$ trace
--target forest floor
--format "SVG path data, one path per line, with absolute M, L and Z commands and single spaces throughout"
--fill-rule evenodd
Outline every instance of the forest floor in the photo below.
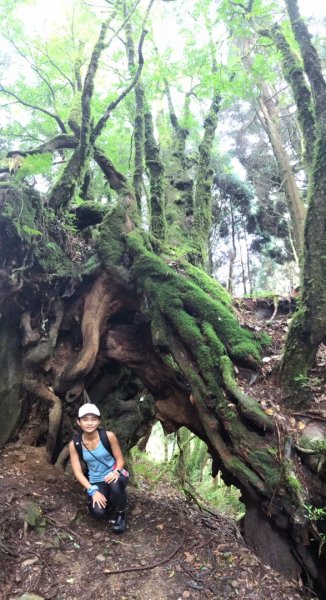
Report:
M 164 480 L 160 481 L 153 491 L 144 477 L 137 488 L 129 487 L 128 525 L 125 533 L 120 536 L 111 532 L 110 525 L 94 521 L 87 512 L 85 495 L 72 477 L 45 463 L 41 448 L 19 446 L 17 443 L 6 446 L 0 457 L 0 504 L 2 508 L 0 527 L 0 600 L 15 600 L 22 597 L 27 600 L 85 600 L 91 598 L 119 600 L 200 600 L 204 599 L 295 600 L 314 597 L 304 590 L 300 582 L 290 581 L 263 564 L 245 544 L 235 521 L 225 516 L 201 511 Z M 274 341 L 264 362 L 263 374 L 259 381 L 249 381 L 253 373 L 239 373 L 247 390 L 249 385 L 264 406 L 275 414 L 279 409 L 278 391 L 273 380 L 273 365 L 279 360 L 282 341 L 285 333 L 287 316 L 281 315 L 269 324 Z M 256 328 L 266 329 L 266 315 L 260 313 L 256 306 L 241 307 L 241 318 Z M 326 357 L 321 357 L 320 370 Z

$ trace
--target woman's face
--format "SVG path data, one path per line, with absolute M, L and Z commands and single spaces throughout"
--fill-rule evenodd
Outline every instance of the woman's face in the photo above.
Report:
M 100 422 L 100 418 L 98 416 L 90 414 L 88 414 L 76 420 L 78 423 L 82 430 L 90 433 L 94 431 L 98 428 Z

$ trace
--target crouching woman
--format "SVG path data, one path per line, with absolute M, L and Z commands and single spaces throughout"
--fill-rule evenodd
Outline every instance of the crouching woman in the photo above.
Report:
M 110 501 L 116 512 L 112 530 L 117 533 L 123 533 L 125 529 L 126 487 L 128 480 L 128 472 L 123 469 L 124 460 L 119 443 L 114 433 L 110 431 L 99 430 L 100 420 L 100 410 L 93 404 L 87 403 L 80 407 L 77 422 L 82 431 L 82 435 L 77 436 L 69 443 L 70 460 L 75 477 L 86 490 L 89 497 L 89 507 L 91 514 L 97 518 L 107 518 Z M 80 457 L 86 463 L 88 470 L 87 477 L 83 472 Z

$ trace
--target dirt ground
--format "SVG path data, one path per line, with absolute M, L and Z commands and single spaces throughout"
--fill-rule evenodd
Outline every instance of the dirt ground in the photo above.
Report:
M 0 600 L 18 599 L 26 592 L 34 593 L 47 600 L 85 600 L 91 598 L 126 600 L 240 599 L 255 600 L 297 600 L 309 597 L 296 582 L 288 581 L 263 564 L 245 545 L 234 522 L 226 517 L 208 515 L 188 503 L 184 498 L 162 484 L 151 494 L 143 483 L 142 489 L 129 489 L 128 527 L 123 535 L 112 534 L 108 523 L 94 521 L 87 512 L 85 496 L 79 485 L 55 467 L 44 463 L 39 448 L 18 448 L 13 445 L 6 448 L 0 458 L 1 485 L 0 490 L 2 512 L 0 530 L 2 545 L 0 552 Z

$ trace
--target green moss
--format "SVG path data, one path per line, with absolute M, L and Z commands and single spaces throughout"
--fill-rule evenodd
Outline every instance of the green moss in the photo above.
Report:
M 248 355 L 252 356 L 259 361 L 259 343 L 255 340 L 250 332 L 240 327 L 239 323 L 232 310 L 228 307 L 220 300 L 214 299 L 196 285 L 190 281 L 183 294 L 183 299 L 185 307 L 190 311 L 210 322 L 221 341 L 232 355 L 236 358 L 243 358 Z
M 42 203 L 40 194 L 31 190 L 28 192 L 18 187 L 11 189 L 7 189 L 1 192 L 6 194 L 5 204 L 1 216 L 1 220 L 6 229 L 7 233 L 11 232 L 12 236 L 17 236 L 29 246 L 32 238 L 34 230 L 34 235 L 41 235 L 37 222 L 41 215 L 42 211 Z
M 164 347 L 169 347 L 168 339 L 168 335 L 167 334 L 165 321 L 160 312 L 160 310 L 153 309 L 152 314 L 151 326 L 153 341 L 154 345 Z
M 229 299 L 224 289 L 206 276 L 200 277 L 198 268 L 188 270 L 194 274 L 196 282 L 181 276 L 170 267 L 159 257 L 145 250 L 141 236 L 133 234 L 128 236 L 127 242 L 135 257 L 133 268 L 134 275 L 138 283 L 150 296 L 153 304 L 158 304 L 162 313 L 171 317 L 171 308 L 183 309 L 183 314 L 174 314 L 172 320 L 177 323 L 180 330 L 184 328 L 187 339 L 191 342 L 190 327 L 193 337 L 194 343 L 202 345 L 207 343 L 200 332 L 200 327 L 203 321 L 205 322 L 205 335 L 207 340 L 216 351 L 218 356 L 227 349 L 232 356 L 241 358 L 250 355 L 259 361 L 259 344 L 248 331 L 241 328 L 229 304 Z M 199 284 L 203 285 L 202 289 Z
M 296 493 L 302 489 L 301 483 L 300 482 L 296 476 L 292 474 L 287 476 L 286 479 L 287 486 L 292 490 L 296 492 Z
M 11 188 L 1 192 L 3 203 L 3 208 L 0 219 L 1 228 L 6 237 L 6 247 L 1 248 L 3 253 L 10 252 L 19 263 L 29 253 L 30 260 L 31 256 L 45 274 L 54 274 L 59 276 L 72 275 L 76 272 L 77 266 L 73 264 L 65 252 L 49 232 L 53 226 L 58 235 L 63 241 L 63 247 L 66 237 L 66 226 L 64 222 L 60 222 L 54 212 L 49 209 L 44 210 L 41 195 L 37 192 L 27 189 L 16 187 L 15 189 Z
M 284 459 L 282 463 L 283 481 L 285 485 L 289 491 L 292 499 L 294 503 L 300 507 L 304 504 L 306 500 L 304 490 L 301 483 L 296 474 L 294 469 L 294 465 L 291 460 Z
M 269 448 L 255 448 L 250 451 L 249 456 L 249 461 L 253 468 L 261 473 L 263 473 L 265 481 L 270 485 L 272 489 L 277 487 L 280 481 L 281 473 L 281 469 L 279 464 L 274 453 L 269 451 Z
M 272 342 L 273 342 L 273 338 L 265 332 L 259 332 L 261 333 L 257 333 L 256 338 L 259 342 L 262 348 L 263 347 L 267 347 L 271 346 Z
M 40 265 L 45 273 L 50 274 L 55 274 L 59 276 L 63 276 L 67 275 L 72 276 L 76 269 L 57 243 L 53 241 L 42 240 L 38 245 L 38 246 L 35 250 L 35 254 Z
M 216 334 L 212 325 L 205 321 L 201 325 L 202 331 L 204 335 L 206 344 L 209 345 L 215 357 L 219 357 L 223 356 L 226 352 L 225 346 L 221 342 Z
M 172 355 L 170 354 L 165 354 L 167 355 L 163 355 L 163 359 L 166 365 L 167 365 L 175 371 L 179 371 L 179 368 Z
M 82 115 L 81 96 L 81 92 L 77 91 L 76 90 L 73 100 L 69 115 L 68 116 L 68 120 L 67 118 L 68 123 L 71 122 L 79 127 L 81 126 Z
M 123 233 L 126 219 L 126 209 L 122 202 L 119 202 L 119 204 L 106 214 L 100 227 L 100 238 L 98 242 L 98 250 L 102 261 L 106 264 L 113 264 L 117 265 L 121 264 L 125 250 L 125 234 Z
M 300 441 L 300 447 L 314 451 L 317 454 L 321 453 L 321 454 L 326 452 L 326 440 L 314 440 L 310 439 L 307 437 L 302 436 L 301 440 Z
M 282 362 L 281 371 L 282 381 L 285 387 L 295 391 L 301 391 L 303 378 L 307 379 L 312 360 L 312 355 L 315 356 L 315 351 L 310 342 L 305 331 L 309 331 L 309 324 L 306 324 L 307 318 L 307 312 L 305 308 L 301 307 L 294 313 L 286 341 L 284 354 Z
M 232 457 L 228 466 L 229 470 L 247 487 L 249 482 L 255 489 L 259 489 L 262 493 L 266 493 L 266 489 L 263 482 L 245 463 L 241 461 L 236 457 Z
M 189 263 L 184 263 L 182 266 L 184 267 L 186 272 L 194 283 L 203 290 L 210 296 L 215 299 L 221 302 L 230 308 L 232 300 L 230 295 L 226 289 L 217 281 L 208 275 L 201 269 Z

